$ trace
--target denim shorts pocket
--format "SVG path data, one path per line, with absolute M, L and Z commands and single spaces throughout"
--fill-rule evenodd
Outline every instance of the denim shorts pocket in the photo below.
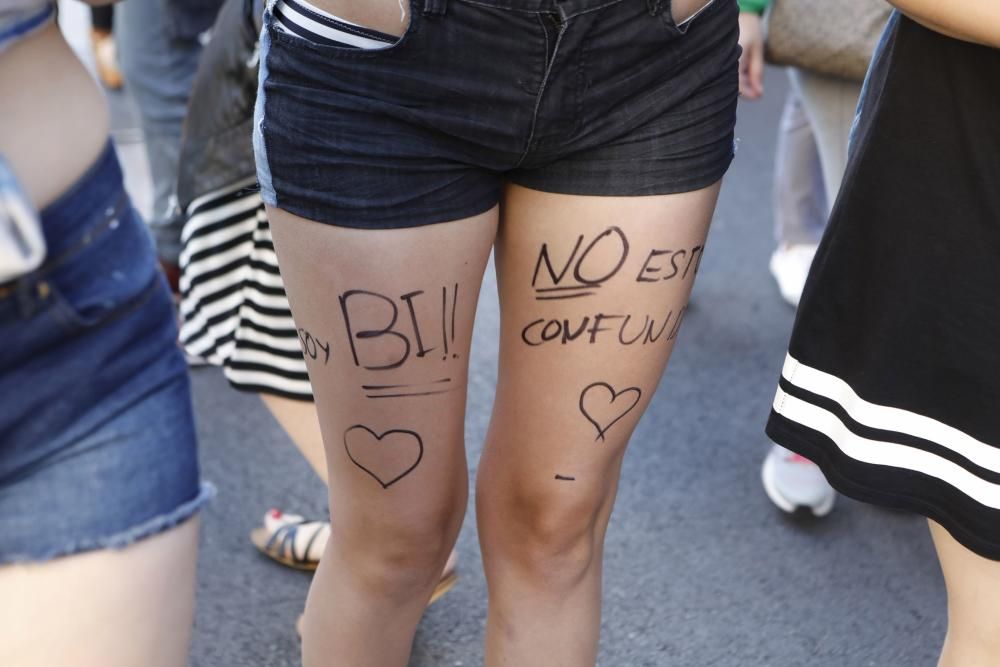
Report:
M 71 256 L 62 258 L 57 266 L 42 275 L 46 293 L 45 304 L 47 311 L 60 327 L 72 333 L 96 327 L 104 323 L 129 314 L 149 301 L 157 292 L 167 288 L 157 268 L 154 248 L 148 232 L 134 210 L 129 209 L 118 219 L 74 250 Z
M 691 27 L 708 13 L 719 6 L 730 0 L 705 0 L 704 4 L 690 16 L 679 23 L 675 20 L 671 9 L 666 9 L 660 13 L 661 18 L 665 26 L 671 33 L 682 35 L 686 34 Z
M 64 289 L 53 283 L 47 283 L 49 313 L 55 322 L 67 333 L 77 333 L 83 330 L 90 329 L 130 314 L 150 301 L 158 292 L 164 288 L 158 275 L 154 275 L 147 285 L 119 300 L 91 300 L 83 303 L 73 302 Z
M 412 41 L 419 28 L 422 13 L 421 4 L 414 0 L 408 0 L 409 8 L 409 22 L 405 30 L 394 42 L 378 48 L 364 48 L 329 44 L 306 36 L 307 29 L 295 33 L 282 27 L 272 11 L 265 14 L 264 28 L 273 42 L 280 43 L 293 48 L 304 48 L 318 52 L 325 56 L 349 59 L 364 59 L 393 54 L 406 48 Z

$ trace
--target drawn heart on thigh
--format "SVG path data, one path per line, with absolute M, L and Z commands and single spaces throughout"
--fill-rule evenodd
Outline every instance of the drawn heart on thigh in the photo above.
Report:
M 617 392 L 610 384 L 603 382 L 596 382 L 587 386 L 581 393 L 579 405 L 580 410 L 586 418 L 596 429 L 598 434 L 596 440 L 605 440 L 605 433 L 618 421 L 631 411 L 638 403 L 641 397 L 641 390 L 637 387 L 630 387 Z
M 345 431 L 343 438 L 347 455 L 354 464 L 373 478 L 385 489 L 389 487 L 413 471 L 421 461 L 423 454 L 423 443 L 421 437 L 415 432 L 403 429 L 394 429 L 378 434 L 363 425 L 353 425 Z

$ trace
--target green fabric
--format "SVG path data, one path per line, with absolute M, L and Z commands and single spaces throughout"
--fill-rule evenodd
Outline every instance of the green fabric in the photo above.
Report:
M 770 3 L 770 0 L 737 0 L 741 11 L 746 12 L 751 12 L 759 14 L 763 13 Z

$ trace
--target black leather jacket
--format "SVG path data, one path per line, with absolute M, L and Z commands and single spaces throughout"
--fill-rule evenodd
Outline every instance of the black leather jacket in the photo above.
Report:
M 184 212 L 195 198 L 254 176 L 255 170 L 252 142 L 252 124 L 257 85 L 257 43 L 262 21 L 263 0 L 226 0 L 212 28 L 211 37 L 201 56 L 190 99 L 184 128 L 179 163 L 177 194 L 180 211 Z

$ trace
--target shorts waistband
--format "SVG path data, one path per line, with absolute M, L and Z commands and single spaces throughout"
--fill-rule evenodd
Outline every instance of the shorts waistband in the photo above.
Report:
M 494 8 L 503 10 L 534 13 L 551 13 L 568 17 L 626 2 L 643 2 L 653 16 L 663 11 L 669 11 L 671 0 L 410 0 L 413 10 L 428 16 L 445 16 L 449 4 L 456 2 Z M 267 13 L 273 13 L 277 0 L 266 0 Z
M 48 250 L 44 266 L 49 265 L 99 227 L 111 223 L 131 207 L 124 186 L 123 175 L 113 146 L 109 140 L 96 160 L 71 188 L 41 211 L 42 229 Z
M 14 12 L 13 16 L 0 16 L 0 51 L 4 50 L 16 42 L 25 38 L 49 24 L 55 18 L 55 4 L 46 4 L 42 9 L 27 13 Z
M 110 140 L 97 159 L 69 190 L 52 203 L 43 209 L 40 216 L 43 236 L 46 242 L 46 256 L 41 266 L 33 271 L 10 282 L 0 285 L 0 301 L 29 288 L 33 282 L 57 268 L 77 249 L 88 244 L 91 240 L 116 224 L 120 217 L 130 210 L 131 204 L 124 188 L 123 176 L 113 147 Z

